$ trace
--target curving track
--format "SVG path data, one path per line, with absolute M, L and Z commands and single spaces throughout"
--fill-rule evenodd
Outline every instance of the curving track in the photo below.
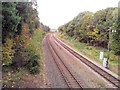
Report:
M 55 49 L 50 40 L 50 36 L 49 34 L 46 38 L 48 47 L 51 52 L 52 56 L 54 59 L 54 61 L 58 68 L 60 72 L 68 87 L 69 88 L 81 88 L 82 90 L 82 87 L 75 77 L 72 73 L 67 66 L 67 64 L 66 66 L 62 59 L 57 53 Z
M 64 44 L 64 43 L 56 38 L 52 33 L 52 36 L 54 40 L 56 40 L 54 41 L 55 43 L 56 43 L 57 46 L 60 46 L 58 44 L 59 43 L 60 45 L 63 46 L 65 49 L 68 50 L 70 53 L 73 54 L 75 57 L 82 61 L 84 63 L 96 72 L 118 88 L 120 88 L 120 84 L 119 83 L 120 83 L 120 79 L 117 78 L 113 76 L 88 60 L 67 46 L 67 45 Z M 57 44 L 56 42 L 58 42 Z M 55 42 L 55 41 L 57 41 Z

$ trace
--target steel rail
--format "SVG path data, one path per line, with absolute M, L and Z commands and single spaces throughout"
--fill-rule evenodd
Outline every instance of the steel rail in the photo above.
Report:
M 66 83 L 67 83 L 67 85 L 69 88 L 75 88 L 75 87 L 72 87 L 72 85 L 73 83 L 70 82 L 67 77 L 65 76 L 65 74 L 63 73 L 63 70 L 61 68 L 59 64 L 56 60 L 55 55 L 58 57 L 61 62 L 69 73 L 73 79 L 79 87 L 80 88 L 82 89 L 82 87 L 77 80 L 74 75 L 71 72 L 68 67 L 65 64 L 62 59 L 58 54 L 54 48 L 54 46 L 51 44 L 50 40 L 48 39 L 51 38 L 49 36 L 46 38 L 47 39 L 47 43 L 50 51 L 51 51 L 52 56 L 59 70 L 60 70 L 60 72 Z M 56 54 L 54 55 L 54 54 Z
M 107 80 L 118 88 L 120 88 L 120 83 L 119 85 L 120 81 L 120 80 L 115 77 L 107 72 L 96 65 L 85 58 L 86 57 L 81 56 L 81 55 L 70 48 L 61 41 L 56 38 L 56 37 L 52 35 L 55 40 L 62 46 L 72 54 L 77 58 L 80 60 L 92 69 L 96 72 Z M 57 44 L 56 41 L 55 43 Z M 59 46 L 59 45 L 58 44 L 58 46 Z

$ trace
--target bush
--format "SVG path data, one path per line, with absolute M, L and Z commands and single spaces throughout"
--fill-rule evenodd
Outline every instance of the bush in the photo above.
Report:
M 31 74 L 34 74 L 39 73 L 39 68 L 40 64 L 39 66 L 40 54 L 39 56 L 40 53 L 36 50 L 38 50 L 38 46 L 36 42 L 39 42 L 36 40 L 34 41 L 33 37 L 32 39 L 28 45 L 27 48 L 27 58 L 26 56 L 27 62 L 27 67 Z
M 28 68 L 31 74 L 34 74 L 39 72 L 39 64 L 40 56 L 36 54 L 31 54 L 30 59 L 28 61 Z
M 43 33 L 42 31 L 38 29 L 39 30 L 34 31 L 34 33 L 32 37 L 28 43 L 27 46 L 27 53 L 26 51 L 27 55 L 26 53 L 27 57 L 26 55 L 27 63 L 27 67 L 31 74 L 34 74 L 39 73 L 40 69 L 41 62 L 40 64 L 41 58 L 41 54 L 42 56 L 41 51 L 42 51 L 40 46 L 41 46 L 42 41 L 45 34 L 44 35 L 44 31 Z
M 28 69 L 32 75 L 33 74 L 39 73 L 40 59 L 40 53 L 36 50 L 38 50 L 36 45 L 35 45 L 32 43 L 30 43 L 27 48 L 27 58 L 26 56 L 27 60 L 27 65 Z
M 92 50 L 92 47 L 88 46 L 89 47 L 85 47 L 87 48 L 85 49 Z
M 118 58 L 116 55 L 110 54 L 110 58 L 109 56 L 110 60 L 110 61 L 114 61 L 119 59 Z
M 3 61 L 3 65 L 8 65 L 12 64 L 12 60 L 14 56 L 15 50 L 14 51 L 13 46 L 14 44 L 12 39 L 9 39 L 7 38 L 5 43 L 3 44 L 2 49 L 3 49 L 2 53 L 3 57 L 2 56 Z
M 27 64 L 25 63 L 29 60 L 27 59 L 28 57 L 26 59 L 27 54 L 26 56 L 27 52 L 26 53 L 28 42 L 30 41 L 28 33 L 28 27 L 26 26 L 29 26 L 25 23 L 22 24 L 22 29 L 21 34 L 15 36 L 14 40 L 15 46 L 14 44 L 15 54 L 13 60 L 13 64 L 16 68 L 21 67 L 25 65 Z

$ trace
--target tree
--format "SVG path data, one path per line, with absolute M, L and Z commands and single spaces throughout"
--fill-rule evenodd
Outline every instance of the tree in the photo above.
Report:
M 61 31 L 72 37 L 73 37 L 79 41 L 82 42 L 87 43 L 91 45 L 100 47 L 107 48 L 109 40 L 109 35 L 108 30 L 112 28 L 113 30 L 114 28 L 112 27 L 114 26 L 117 19 L 118 13 L 117 15 L 118 8 L 106 8 L 108 9 L 104 9 L 100 10 L 93 14 L 93 13 L 88 11 L 84 12 L 81 13 L 72 20 L 64 25 L 63 25 L 61 30 L 59 31 Z M 119 41 L 114 40 L 118 37 L 114 36 L 115 39 L 112 39 L 113 44 L 114 43 L 117 42 L 117 45 Z M 115 50 L 115 47 L 112 47 L 110 48 Z M 115 29 L 116 30 L 119 28 L 117 27 Z M 118 47 L 116 50 L 118 51 Z M 116 34 L 119 36 L 117 33 Z M 117 23 L 116 24 L 117 26 Z
M 7 3 L 9 2 L 3 2 L 2 5 L 2 38 L 4 39 L 2 39 L 4 43 L 6 37 L 7 38 L 12 38 L 17 31 L 17 27 L 19 23 L 21 18 L 20 18 L 18 13 L 16 9 L 16 4 L 12 2 Z
M 61 32 L 63 32 L 64 28 L 64 26 L 62 25 L 57 29 Z
M 120 10 L 116 9 L 113 13 L 114 16 L 113 17 L 114 22 L 113 25 L 112 30 L 116 30 L 116 32 L 113 32 L 111 36 L 112 36 L 111 38 L 111 42 L 110 46 L 111 44 L 111 49 L 113 49 L 114 50 L 116 54 L 120 55 L 120 13 L 119 15 Z
M 22 31 L 20 35 L 16 35 L 16 37 L 14 39 L 14 43 L 15 43 L 14 47 L 15 51 L 15 55 L 13 56 L 15 56 L 13 62 L 13 64 L 17 67 L 25 65 L 27 61 L 26 54 L 26 47 L 28 43 L 29 39 L 28 26 L 28 24 L 24 23 L 22 25 Z
M 19 30 L 23 30 L 21 29 L 22 25 L 21 24 L 23 23 L 27 23 L 28 25 L 29 30 L 30 34 L 32 34 L 34 29 L 35 29 L 39 28 L 40 24 L 37 10 L 37 6 L 35 5 L 38 5 L 34 2 L 28 2 L 30 3 L 26 2 L 19 2 L 18 1 L 17 6 L 18 14 L 19 12 L 21 19 L 21 23 L 18 25 L 21 27 L 18 28 L 19 32 L 22 32 Z M 34 4 L 34 9 L 33 7 Z

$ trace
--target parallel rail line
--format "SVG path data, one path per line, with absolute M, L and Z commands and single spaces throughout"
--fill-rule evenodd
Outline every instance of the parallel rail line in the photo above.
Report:
M 107 80 L 118 88 L 120 88 L 120 84 L 118 83 L 120 83 L 120 79 L 117 78 L 107 72 L 96 65 L 88 60 L 84 57 L 79 54 L 70 48 L 61 41 L 59 40 L 54 36 L 53 37 L 58 43 L 54 42 L 57 44 L 59 43 L 61 45 L 62 46 L 72 54 L 77 58 L 88 66 L 93 70 L 103 77 Z M 59 46 L 60 45 L 58 45 L 58 46 Z
M 68 87 L 71 88 L 77 88 L 75 87 L 80 88 L 82 89 L 82 87 L 75 77 L 71 72 L 67 66 L 66 66 L 61 57 L 60 57 L 51 43 L 48 36 L 45 38 L 47 39 L 47 43 L 49 50 L 50 50 L 55 63 L 60 71 L 61 74 L 67 84 Z M 59 61 L 58 63 L 57 59 L 58 57 Z M 55 55 L 56 55 L 56 56 L 55 57 Z M 57 57 L 57 58 L 56 59 L 56 57 Z M 64 71 L 64 72 L 63 73 L 63 71 Z

